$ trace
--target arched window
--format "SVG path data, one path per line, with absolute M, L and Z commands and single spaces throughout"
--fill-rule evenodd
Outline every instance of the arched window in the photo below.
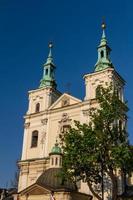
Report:
M 38 131 L 36 130 L 32 132 L 31 146 L 32 147 L 37 147 L 38 141 Z
M 40 110 L 40 103 L 37 103 L 36 106 L 35 111 L 37 114 Z
M 54 159 L 52 157 L 52 163 L 50 164 L 54 165 Z
M 62 164 L 62 158 L 60 156 L 60 167 Z
M 48 75 L 48 69 L 45 70 L 45 75 Z
M 105 57 L 104 56 L 104 51 L 102 49 L 101 54 L 101 58 Z
M 59 164 L 58 163 L 58 158 L 56 157 L 55 161 L 55 165 Z
M 50 72 L 50 76 L 54 77 L 53 76 L 53 68 L 51 68 Z

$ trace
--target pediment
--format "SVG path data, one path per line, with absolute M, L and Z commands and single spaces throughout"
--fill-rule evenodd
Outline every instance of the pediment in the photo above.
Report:
M 47 189 L 37 184 L 34 184 L 32 185 L 20 192 L 20 195 L 27 195 L 25 194 L 32 195 L 37 195 L 50 194 L 50 190 Z
M 49 108 L 49 110 L 54 109 L 60 108 L 63 107 L 61 108 L 68 106 L 80 103 L 81 102 L 83 102 L 81 100 L 66 93 L 64 93 L 64 94 L 59 97 L 61 98 L 58 98 L 58 100 L 52 104 Z

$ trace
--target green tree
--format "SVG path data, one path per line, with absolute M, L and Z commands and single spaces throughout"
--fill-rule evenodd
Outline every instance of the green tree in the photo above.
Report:
M 126 103 L 123 103 L 119 98 L 117 93 L 113 87 L 109 86 L 105 88 L 98 86 L 96 94 L 96 99 L 98 104 L 98 108 L 91 108 L 89 115 L 90 120 L 88 124 L 81 124 L 77 121 L 75 121 L 75 128 L 70 128 L 68 132 L 60 136 L 64 156 L 63 157 L 63 166 L 64 176 L 69 177 L 74 182 L 81 180 L 86 182 L 89 188 L 92 193 L 97 199 L 102 200 L 103 198 L 103 194 L 106 189 L 111 189 L 111 195 L 113 200 L 117 199 L 117 176 L 118 169 L 122 174 L 129 173 L 132 169 L 133 164 L 132 157 L 132 150 L 130 145 L 129 145 L 127 132 L 126 129 L 127 114 L 128 109 Z M 104 183 L 105 179 L 109 179 L 107 181 L 109 185 L 106 184 L 106 188 L 104 187 Z

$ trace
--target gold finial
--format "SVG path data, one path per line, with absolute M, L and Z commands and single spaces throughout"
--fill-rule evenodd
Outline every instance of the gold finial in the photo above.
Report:
M 103 30 L 104 29 L 106 28 L 105 20 L 105 17 L 103 17 L 102 24 L 101 26 Z
M 103 30 L 104 29 L 106 28 L 106 24 L 103 22 L 101 26 Z
M 48 44 L 49 48 L 51 48 L 53 47 L 53 43 L 51 42 L 49 42 L 49 46 Z
M 106 28 L 106 25 L 104 21 L 101 26 L 103 30 L 104 29 Z

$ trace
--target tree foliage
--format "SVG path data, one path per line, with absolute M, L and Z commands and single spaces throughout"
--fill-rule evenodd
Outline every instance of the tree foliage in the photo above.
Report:
M 127 114 L 128 109 L 126 103 L 123 103 L 111 85 L 105 88 L 98 86 L 96 94 L 96 99 L 99 106 L 90 107 L 89 120 L 88 124 L 82 124 L 75 120 L 75 128 L 70 128 L 68 132 L 61 136 L 62 147 L 63 151 L 63 163 L 64 175 L 72 179 L 72 181 L 76 182 L 80 180 L 87 182 L 88 186 L 92 193 L 97 199 L 102 200 L 101 193 L 103 183 L 103 177 L 108 179 L 111 185 L 108 187 L 112 188 L 112 199 L 115 200 L 117 197 L 117 174 L 118 170 L 122 173 L 120 174 L 131 172 L 133 164 L 132 157 L 132 151 L 131 147 L 128 142 L 128 137 L 126 127 L 127 118 Z M 105 192 L 105 186 L 104 189 Z

